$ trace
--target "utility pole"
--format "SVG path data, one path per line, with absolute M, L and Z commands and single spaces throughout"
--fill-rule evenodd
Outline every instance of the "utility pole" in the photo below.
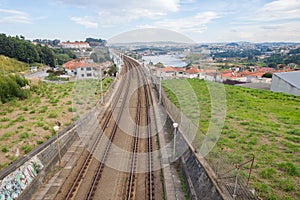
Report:
M 162 86 L 161 85 L 162 77 L 162 73 L 160 70 L 160 77 L 159 90 L 159 101 L 160 105 L 162 102 L 161 98 L 162 94 L 161 95 L 162 91 Z
M 102 68 L 100 65 L 100 93 L 101 97 L 100 95 L 101 105 L 103 102 L 103 93 L 102 95 L 103 91 L 102 77 Z
M 174 158 L 176 154 L 176 139 L 177 131 L 178 123 L 173 123 L 174 131 L 173 135 L 174 135 L 173 152 Z
M 59 166 L 61 166 L 61 154 L 60 147 L 59 136 L 58 131 L 60 127 L 60 125 L 61 125 L 59 121 L 56 121 L 55 124 L 56 124 L 53 128 L 56 134 L 57 138 L 56 138 L 58 153 L 59 162 Z

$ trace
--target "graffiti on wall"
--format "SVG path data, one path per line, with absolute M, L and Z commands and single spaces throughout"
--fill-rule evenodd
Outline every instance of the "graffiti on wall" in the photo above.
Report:
M 0 182 L 0 200 L 13 200 L 18 198 L 22 192 L 33 180 L 37 175 L 43 168 L 44 167 L 41 162 L 37 157 L 33 157 L 33 158 L 26 162 L 16 170 L 7 176 L 2 180 Z

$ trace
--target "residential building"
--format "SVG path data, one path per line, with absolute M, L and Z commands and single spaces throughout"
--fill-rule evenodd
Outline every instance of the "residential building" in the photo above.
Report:
M 59 43 L 59 44 L 62 48 L 69 49 L 85 49 L 90 48 L 89 43 L 85 42 L 61 42 L 63 43 Z
M 84 79 L 91 78 L 96 79 L 94 78 L 99 78 L 100 74 L 100 66 L 96 64 L 91 62 L 90 60 L 80 59 L 74 59 L 76 60 L 72 60 L 64 64 L 63 66 L 67 72 L 67 74 L 75 78 L 80 79 Z

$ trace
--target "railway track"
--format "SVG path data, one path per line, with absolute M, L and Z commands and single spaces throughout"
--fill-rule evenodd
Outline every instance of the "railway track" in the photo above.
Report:
M 138 79 L 139 85 L 143 85 L 138 90 L 138 95 L 140 99 L 138 103 L 136 119 L 136 126 L 134 138 L 134 145 L 133 143 L 131 162 L 129 177 L 127 194 L 126 199 L 130 200 L 135 198 L 136 192 L 134 188 L 136 181 L 142 175 L 136 175 L 136 167 L 138 160 L 137 156 L 139 148 L 139 144 L 143 144 L 140 142 L 139 131 L 140 127 L 146 126 L 147 137 L 146 138 L 147 140 L 144 145 L 147 152 L 147 164 L 148 162 L 147 171 L 147 178 L 146 182 L 147 182 L 145 190 L 145 194 L 147 194 L 146 199 L 154 199 L 153 187 L 154 187 L 153 181 L 152 164 L 153 160 L 152 159 L 152 142 L 150 116 L 150 104 L 149 97 L 150 97 L 148 89 L 149 85 L 145 76 L 145 75 L 140 68 L 136 67 L 138 73 L 140 78 Z M 141 116 L 142 113 L 146 114 L 145 115 L 145 119 L 142 123 Z M 144 107 L 144 113 L 141 108 Z M 132 62 L 137 65 L 139 63 Z M 143 107 L 142 102 L 144 105 Z
M 103 135 L 103 130 L 104 132 L 108 124 L 112 117 L 113 113 L 116 109 L 118 102 L 119 101 L 114 101 L 113 104 L 109 110 L 107 115 L 102 125 L 102 127 L 100 131 L 99 132 L 94 144 L 93 144 L 91 149 L 86 157 L 86 158 L 83 165 L 80 169 L 79 172 L 76 177 L 75 180 L 65 198 L 66 199 L 70 199 L 75 198 L 75 195 L 80 186 L 80 184 L 82 181 L 84 176 L 87 172 L 88 169 L 91 164 L 91 160 L 95 158 L 93 156 L 99 142 Z M 98 168 L 95 176 L 95 180 L 93 180 L 92 186 L 87 196 L 87 199 L 91 198 L 93 195 L 92 191 L 95 186 L 96 186 L 97 180 L 100 176 L 100 171 L 102 170 L 107 154 L 107 152 L 109 148 L 109 143 L 106 148 L 107 149 L 101 161 L 101 163 Z M 116 99 L 119 99 L 121 95 L 124 88 L 128 92 L 124 92 L 126 96 L 128 93 L 129 82 L 123 79 L 123 83 L 127 82 L 127 85 L 123 84 L 121 84 L 121 88 L 119 88 L 119 90 L 117 94 Z M 117 125 L 117 123 L 116 122 L 115 125 L 115 129 Z M 113 138 L 113 133 L 112 136 Z
M 152 137 L 152 131 L 150 107 L 152 103 L 151 94 L 151 90 L 144 72 L 137 62 L 125 56 L 124 60 L 125 66 L 122 73 L 126 75 L 124 75 L 115 99 L 101 124 L 99 124 L 100 129 L 97 133 L 97 136 L 92 147 L 86 157 L 72 184 L 64 195 L 64 199 L 99 199 L 101 196 L 104 199 L 148 199 L 152 200 L 157 195 L 159 200 L 162 195 L 158 193 L 162 190 L 162 184 L 155 186 L 155 176 L 160 182 L 160 176 L 159 172 L 154 172 L 153 167 L 153 147 L 156 142 L 157 137 Z M 126 166 L 127 171 L 114 170 L 108 164 L 113 160 L 115 155 L 122 157 L 121 153 L 115 151 L 115 145 L 131 155 L 123 158 L 121 164 Z M 124 116 L 124 109 L 128 108 L 131 112 L 131 117 L 135 123 L 132 134 L 128 134 L 121 130 L 119 126 L 121 123 L 125 123 L 129 116 Z M 148 167 L 143 171 L 137 170 L 144 164 Z M 146 158 L 139 156 L 139 153 L 147 154 Z M 100 155 L 97 160 L 95 154 Z M 137 84 L 138 90 L 134 89 Z M 131 90 L 132 95 L 128 96 Z M 155 191 L 155 187 L 160 188 Z M 146 137 L 142 136 L 145 133 Z

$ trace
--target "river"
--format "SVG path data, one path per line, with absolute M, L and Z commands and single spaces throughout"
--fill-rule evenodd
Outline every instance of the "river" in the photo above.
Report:
M 187 63 L 183 61 L 178 57 L 180 56 L 170 55 L 160 55 L 158 56 L 143 56 L 142 59 L 145 60 L 145 63 L 149 63 L 150 61 L 154 64 L 158 63 L 159 62 L 163 63 L 165 67 L 169 66 L 178 67 L 183 67 L 187 65 Z

